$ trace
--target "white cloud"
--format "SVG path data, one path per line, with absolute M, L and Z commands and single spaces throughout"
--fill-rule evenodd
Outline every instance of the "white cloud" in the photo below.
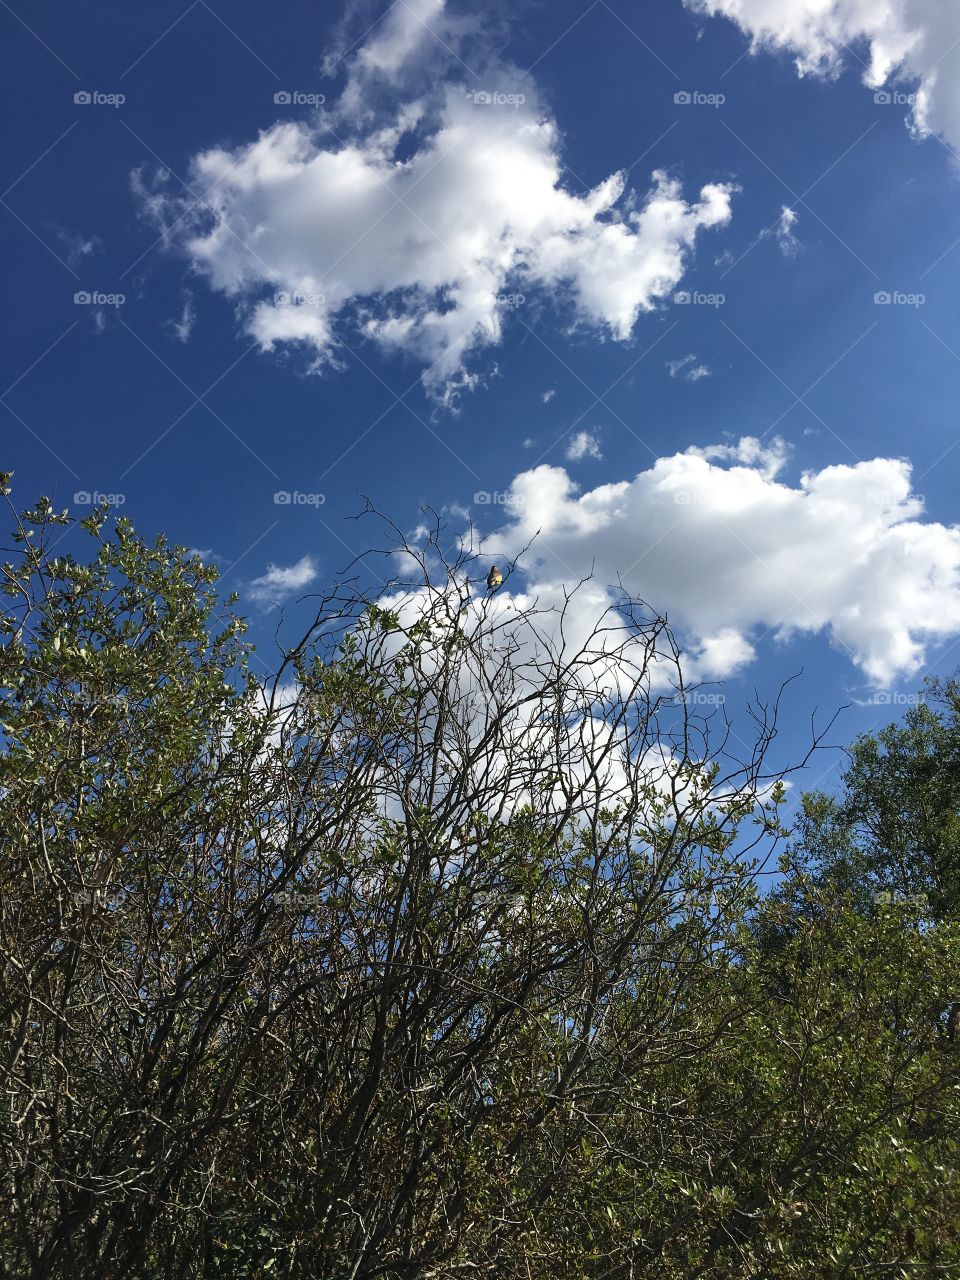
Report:
M 399 72 L 431 37 L 441 39 L 444 31 L 444 0 L 405 0 L 400 4 L 393 4 L 372 37 L 361 48 L 357 56 L 357 68 L 367 73 L 377 72 L 393 78 Z
M 572 800 L 579 817 L 619 798 L 627 799 L 637 775 L 680 810 L 692 799 L 689 788 L 699 766 L 689 757 L 685 768 L 665 744 L 643 746 L 621 723 L 615 728 L 603 715 L 620 699 L 648 703 L 652 692 L 668 697 L 680 687 L 680 664 L 673 652 L 650 652 L 649 637 L 640 637 L 611 609 L 607 593 L 590 581 L 568 594 L 559 586 L 531 592 L 500 590 L 495 597 L 468 592 L 462 578 L 450 578 L 440 587 L 391 592 L 379 604 L 397 612 L 401 628 L 382 650 L 380 660 L 391 665 L 399 653 L 403 633 L 427 613 L 431 620 L 432 644 L 419 645 L 411 662 L 411 684 L 433 690 L 452 680 L 457 690 L 455 701 L 460 725 L 447 753 L 476 780 L 476 792 L 496 795 L 509 811 L 531 799 L 527 780 L 537 780 L 538 804 L 565 810 Z M 457 632 L 472 640 L 462 662 L 451 674 L 445 640 Z M 420 713 L 425 733 L 433 730 L 437 715 L 428 696 Z M 545 760 L 555 781 L 549 793 L 541 791 Z M 689 666 L 684 663 L 684 682 L 689 684 Z
M 556 389 L 554 388 L 543 391 L 541 398 L 543 403 L 546 404 L 550 402 L 556 395 Z
M 196 320 L 196 312 L 192 296 L 188 293 L 185 297 L 180 316 L 175 320 L 166 321 L 166 328 L 182 343 L 188 342 Z
M 445 760 L 474 779 L 476 795 L 492 799 L 491 814 L 502 816 L 527 803 L 556 808 L 579 821 L 619 798 L 634 804 L 648 786 L 666 805 L 662 820 L 669 823 L 690 804 L 720 804 L 735 793 L 760 802 L 771 782 L 744 776 L 713 785 L 695 754 L 706 744 L 696 728 L 687 743 L 670 734 L 652 743 L 643 717 L 655 698 L 660 710 L 683 705 L 681 690 L 750 659 L 753 649 L 729 629 L 705 638 L 697 655 L 680 657 L 658 626 L 646 626 L 639 613 L 631 622 L 612 604 L 610 594 L 596 579 L 586 578 L 572 589 L 559 581 L 538 583 L 525 592 L 509 574 L 505 586 L 491 596 L 482 585 L 491 561 L 485 556 L 452 569 L 433 556 L 432 531 L 425 526 L 414 530 L 396 563 L 420 584 L 426 567 L 437 570 L 434 584 L 392 588 L 378 599 L 381 606 L 397 613 L 399 628 L 377 639 L 368 653 L 389 675 L 425 693 L 417 720 L 424 735 L 443 734 Z M 381 811 L 392 816 L 404 811 L 396 786 L 408 800 L 409 772 L 404 762 L 387 754 L 382 762 L 376 801 Z M 714 713 L 709 697 L 687 704 L 693 725 L 704 729 Z M 428 636 L 413 648 L 405 644 L 411 628 L 426 616 L 430 621 Z M 294 688 L 277 700 L 279 728 L 286 722 Z M 469 645 L 456 645 L 451 667 L 449 641 L 456 636 L 469 638 Z M 640 717 L 623 713 L 628 706 L 641 708 Z M 465 531 L 464 546 L 474 543 L 471 530 Z
M 317 573 L 313 558 L 306 554 L 295 564 L 285 567 L 269 563 L 265 574 L 249 583 L 248 594 L 255 602 L 263 604 L 278 604 L 295 592 L 304 588 L 315 580 Z
M 448 514 L 468 521 L 471 517 L 471 511 L 469 507 L 454 501 L 444 504 L 441 510 L 441 514 L 446 515 Z
M 703 364 L 695 364 L 696 356 L 691 353 L 679 359 L 668 361 L 666 365 L 671 378 L 676 378 L 682 374 L 685 381 L 696 382 L 712 375 L 709 367 Z
M 602 452 L 597 438 L 590 431 L 582 430 L 573 435 L 568 444 L 565 455 L 568 460 L 577 461 L 587 458 L 602 459 Z
M 960 6 L 952 0 L 686 0 L 689 8 L 711 15 L 722 15 L 737 23 L 750 39 L 754 50 L 766 47 L 791 51 L 800 74 L 838 74 L 850 47 L 865 42 L 869 51 L 869 62 L 863 73 L 863 81 L 875 91 L 885 85 L 905 84 L 915 90 L 915 102 L 903 101 L 902 106 L 910 111 L 913 126 L 921 136 L 934 132 L 942 134 L 953 146 L 960 146 Z M 900 97 L 890 94 L 877 105 L 896 108 Z
M 769 633 L 784 642 L 794 633 L 826 633 L 877 685 L 913 675 L 922 667 L 928 644 L 960 633 L 960 529 L 921 520 L 922 502 L 910 493 L 910 466 L 901 459 L 882 458 L 806 472 L 794 486 L 778 478 L 787 458 L 781 440 L 766 446 L 749 436 L 737 443 L 694 449 L 663 458 L 631 480 L 599 486 L 582 494 L 563 468 L 542 465 L 516 476 L 505 507 L 510 521 L 488 539 L 484 547 L 493 556 L 513 557 L 535 537 L 526 565 L 530 596 L 559 590 L 563 583 L 594 571 L 597 583 L 617 583 L 666 614 L 682 634 L 694 658 L 697 676 L 720 677 L 750 661 L 760 637 Z
M 134 188 L 144 213 L 162 226 L 167 244 L 177 244 L 213 288 L 233 299 L 247 329 L 264 351 L 292 343 L 304 344 L 315 370 L 336 363 L 339 347 L 360 337 L 410 356 L 423 365 L 426 390 L 448 404 L 479 381 L 477 353 L 500 342 L 514 292 L 546 294 L 578 323 L 619 341 L 628 340 L 641 313 L 655 309 L 681 279 L 700 232 L 729 221 L 732 186 L 709 182 L 689 201 L 676 178 L 657 170 L 645 195 L 628 191 L 625 173 L 614 173 L 584 195 L 563 187 L 562 136 L 529 78 L 513 68 L 495 67 L 483 76 L 488 102 L 450 77 L 465 74 L 428 29 L 456 43 L 455 25 L 440 0 L 421 0 L 396 7 L 352 57 L 344 91 L 337 104 L 307 120 L 278 122 L 245 147 L 211 149 L 193 157 L 190 187 L 204 193 L 196 204 L 134 176 Z
M 801 246 L 795 233 L 794 228 L 798 220 L 798 216 L 794 209 L 786 205 L 781 208 L 781 213 L 774 227 L 774 232 L 782 254 L 786 257 L 794 257 Z
M 766 445 L 755 437 L 746 436 L 740 438 L 736 444 L 728 445 L 691 446 L 686 450 L 687 454 L 712 461 L 717 460 L 737 463 L 749 467 L 756 468 L 765 479 L 772 480 L 778 475 L 785 465 L 789 454 L 789 446 L 781 437 L 775 437 Z
M 693 665 L 698 679 L 705 680 L 720 679 L 735 672 L 753 661 L 756 656 L 756 651 L 743 634 L 736 629 L 727 627 L 700 639 L 693 654 L 695 661 Z
M 100 238 L 96 236 L 85 237 L 81 233 L 66 229 L 58 229 L 57 238 L 64 247 L 64 260 L 71 269 L 78 267 L 84 259 L 103 246 Z

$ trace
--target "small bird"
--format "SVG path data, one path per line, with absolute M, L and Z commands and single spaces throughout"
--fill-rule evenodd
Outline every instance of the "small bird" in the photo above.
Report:
M 502 584 L 503 576 L 498 566 L 494 564 L 491 568 L 487 577 L 486 582 L 488 590 L 494 591 Z

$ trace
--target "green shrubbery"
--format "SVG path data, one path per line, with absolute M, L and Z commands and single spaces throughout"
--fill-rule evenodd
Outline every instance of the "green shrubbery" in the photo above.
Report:
M 83 522 L 90 555 L 55 554 L 66 519 L 43 502 L 20 520 L 4 574 L 0 650 L 0 1067 L 3 1077 L 0 1267 L 2 1277 L 337 1277 L 672 1278 L 932 1276 L 960 1267 L 957 1119 L 960 1057 L 942 1017 L 960 987 L 958 691 L 951 683 L 879 739 L 858 744 L 840 797 L 810 796 L 788 846 L 777 812 L 784 790 L 762 765 L 770 721 L 747 765 L 732 766 L 688 708 L 665 623 L 636 610 L 626 631 L 607 624 L 574 648 L 544 615 L 468 594 L 468 561 L 365 600 L 348 584 L 333 592 L 266 688 L 251 673 L 244 626 L 216 596 L 215 571 L 161 540 L 150 546 L 101 511 Z M 773 896 L 758 896 L 755 872 L 779 851 L 783 876 Z

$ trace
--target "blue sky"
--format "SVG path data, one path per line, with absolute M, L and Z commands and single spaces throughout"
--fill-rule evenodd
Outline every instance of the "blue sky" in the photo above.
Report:
M 466 7 L 435 0 L 349 5 L 159 2 L 147 10 L 106 0 L 94 10 L 53 1 L 0 10 L 7 132 L 2 251 L 7 300 L 2 379 L 3 460 L 24 503 L 42 492 L 83 514 L 75 494 L 115 493 L 139 528 L 208 552 L 240 597 L 268 664 L 279 602 L 297 619 L 299 594 L 325 586 L 367 542 L 368 526 L 350 520 L 368 497 L 403 528 L 414 530 L 422 502 L 446 511 L 452 538 L 471 516 L 503 559 L 539 527 L 545 533 L 516 589 L 549 590 L 592 566 L 602 586 L 617 576 L 677 622 L 698 675 L 723 679 L 728 711 L 804 669 L 788 698 L 782 759 L 799 750 L 811 709 L 851 703 L 834 738 L 841 741 L 899 714 L 926 672 L 951 674 L 960 660 L 960 540 L 956 520 L 960 194 L 954 148 L 960 143 L 960 18 L 917 0 L 870 20 L 842 0 L 827 27 L 808 0 L 670 0 Z M 277 503 L 278 491 L 320 497 Z

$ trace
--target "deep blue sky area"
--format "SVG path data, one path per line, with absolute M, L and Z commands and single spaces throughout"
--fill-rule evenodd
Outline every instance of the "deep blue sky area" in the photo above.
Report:
M 422 503 L 446 510 L 452 537 L 470 513 L 485 533 L 506 522 L 505 508 L 475 495 L 506 493 L 517 475 L 543 464 L 565 469 L 582 492 L 625 482 L 691 447 L 732 446 L 743 437 L 785 441 L 777 483 L 797 491 L 804 475 L 878 459 L 905 459 L 924 506 L 915 523 L 940 529 L 931 557 L 952 555 L 960 462 L 956 421 L 960 375 L 960 187 L 947 140 L 910 134 L 905 104 L 880 102 L 862 80 L 865 48 L 854 46 L 835 76 L 799 76 L 789 52 L 748 52 L 748 37 L 731 22 L 694 13 L 679 0 L 557 0 L 550 4 L 446 10 L 442 40 L 429 33 L 404 74 L 376 84 L 378 118 L 447 82 L 473 92 L 493 84 L 537 98 L 539 117 L 553 119 L 560 187 L 581 198 L 616 172 L 627 171 L 622 217 L 643 206 L 659 169 L 694 203 L 705 183 L 731 184 L 729 221 L 697 230 L 675 278 L 655 290 L 625 336 L 587 315 L 571 285 L 520 271 L 503 286 L 524 299 L 502 309 L 500 339 L 471 347 L 464 363 L 479 380 L 451 405 L 421 380 L 426 361 L 413 344 L 394 350 L 361 333 L 356 314 L 396 309 L 400 295 L 353 297 L 354 321 L 337 328 L 335 363 L 314 374 L 302 343 L 260 347 L 248 326 L 253 294 L 227 293 L 210 280 L 168 207 L 166 238 L 150 215 L 144 190 L 181 198 L 199 152 L 246 147 L 280 120 L 309 123 L 312 107 L 274 103 L 278 91 L 323 94 L 335 110 L 358 57 L 398 14 L 383 4 L 154 3 L 19 1 L 0 7 L 0 62 L 5 116 L 0 277 L 5 289 L 0 466 L 15 470 L 15 496 L 23 505 L 42 493 L 84 515 L 77 493 L 122 494 L 123 510 L 145 534 L 164 533 L 215 558 L 269 656 L 277 615 L 256 578 L 309 559 L 309 590 L 321 590 L 365 544 L 370 526 L 349 520 L 367 497 L 405 529 L 415 528 Z M 926 673 L 949 675 L 960 662 L 960 630 L 916 635 L 923 657 L 871 675 L 864 654 L 825 624 L 784 637 L 748 603 L 741 617 L 722 618 L 754 644 L 756 656 L 730 670 L 723 689 L 735 721 L 755 689 L 767 699 L 793 673 L 777 755 L 785 763 L 801 749 L 812 712 L 850 704 L 831 740 L 840 742 L 898 716 Z M 913 607 L 897 594 L 896 551 L 874 564 L 864 550 L 862 608 L 895 615 Z M 694 539 L 649 581 L 637 570 L 636 590 L 702 573 Z M 276 504 L 277 490 L 324 494 L 322 505 Z M 566 457 L 575 434 L 586 430 L 600 456 Z M 723 296 L 721 305 L 675 302 L 678 291 Z M 688 596 L 650 602 L 689 620 Z M 837 761 L 823 755 L 800 781 L 811 786 Z M 125 296 L 122 305 L 75 302 L 81 292 Z M 793 561 L 764 555 L 763 572 L 790 575 Z M 125 96 L 122 104 L 74 102 L 76 93 Z M 657 539 L 638 521 L 634 560 Z M 723 96 L 722 105 L 676 102 L 681 94 Z M 294 621 L 302 610 L 294 590 L 282 601 Z M 373 253 L 386 222 L 368 233 Z M 670 531 L 652 557 L 670 554 Z M 884 293 L 923 301 L 877 302 Z M 430 131 L 406 143 L 405 160 Z

